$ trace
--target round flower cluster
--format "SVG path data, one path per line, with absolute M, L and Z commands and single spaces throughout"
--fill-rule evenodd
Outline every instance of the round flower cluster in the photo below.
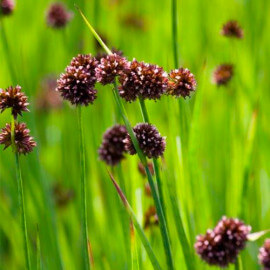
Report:
M 243 38 L 243 30 L 239 25 L 237 21 L 233 20 L 230 20 L 232 21 L 228 21 L 225 25 L 224 23 L 221 33 L 223 36 L 235 38 L 239 39 Z
M 207 230 L 206 234 L 197 236 L 197 240 L 195 244 L 195 248 L 198 255 L 205 261 L 210 265 L 215 265 L 221 267 L 227 267 L 230 263 L 234 263 L 240 251 L 244 249 L 247 239 L 247 237 L 251 230 L 251 227 L 246 225 L 238 219 L 223 217 L 218 223 L 216 227 L 212 230 Z
M 219 86 L 228 84 L 228 83 L 231 79 L 232 78 L 234 73 L 234 69 L 233 65 L 229 64 L 223 64 L 219 66 L 218 66 L 213 73 L 213 82 L 217 85 Z
M 0 0 L 0 16 L 2 15 L 4 16 L 11 15 L 13 12 L 15 5 L 14 0 Z
M 263 246 L 262 248 L 261 246 L 258 257 L 260 263 L 264 268 L 262 269 L 266 270 L 270 270 L 270 239 L 266 239 Z

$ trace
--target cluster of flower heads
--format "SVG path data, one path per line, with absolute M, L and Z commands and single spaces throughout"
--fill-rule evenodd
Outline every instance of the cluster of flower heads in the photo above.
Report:
M 103 136 L 103 140 L 98 152 L 100 159 L 107 163 L 108 165 L 113 166 L 119 163 L 124 157 L 125 153 L 130 153 L 128 154 L 134 155 L 136 152 L 135 148 L 127 131 L 124 125 L 115 125 L 108 129 Z M 144 123 L 138 123 L 133 129 L 135 135 L 139 143 L 140 148 L 145 155 L 149 158 L 157 158 L 163 155 L 166 145 L 165 138 L 161 136 L 156 127 L 150 124 Z
M 47 24 L 49 27 L 56 28 L 62 28 L 66 26 L 68 22 L 72 19 L 73 15 L 73 14 L 70 10 L 69 12 L 64 4 L 65 3 L 57 2 L 51 4 L 47 11 L 46 18 Z
M 21 86 L 16 86 L 14 87 L 9 87 L 5 90 L 0 89 L 0 108 L 1 112 L 7 109 L 11 108 L 11 113 L 15 119 L 14 128 L 14 133 L 13 133 L 11 124 L 7 124 L 1 131 L 0 136 L 0 144 L 4 145 L 4 149 L 10 146 L 14 143 L 14 150 L 20 154 L 26 154 L 32 151 L 36 144 L 35 140 L 30 136 L 30 132 L 25 123 L 21 123 L 16 121 L 18 115 L 22 115 L 22 112 L 28 111 L 27 105 L 29 105 L 28 100 L 25 94 L 21 90 Z M 14 134 L 14 138 L 12 138 L 12 133 Z
M 266 239 L 263 246 L 260 248 L 258 258 L 260 263 L 263 267 L 264 270 L 270 270 L 270 239 Z
M 185 98 L 195 91 L 196 83 L 194 76 L 188 69 L 181 68 L 173 71 L 169 74 L 164 71 L 162 67 L 155 65 L 139 62 L 135 59 L 130 62 L 118 53 L 114 53 L 100 57 L 98 61 L 92 54 L 83 55 L 80 54 L 72 59 L 70 65 L 66 67 L 66 72 L 61 75 L 57 85 L 57 89 L 61 94 L 64 99 L 68 100 L 75 105 L 87 105 L 91 103 L 95 100 L 97 91 L 94 88 L 96 81 L 104 85 L 112 84 L 118 76 L 120 84 L 119 89 L 119 93 L 122 98 L 129 102 L 135 101 L 137 98 L 155 100 L 160 99 L 161 96 L 166 93 L 177 97 L 181 96 Z
M 245 225 L 241 220 L 231 218 L 223 217 L 216 226 L 213 230 L 207 230 L 206 234 L 197 236 L 197 240 L 195 244 L 195 248 L 198 255 L 205 261 L 210 265 L 215 265 L 221 267 L 227 267 L 231 263 L 235 263 L 237 257 L 240 251 L 243 250 L 248 239 L 247 237 L 251 230 L 251 226 Z
M 15 4 L 14 0 L 0 0 L 0 17 L 1 15 L 3 16 L 7 16 L 12 14 L 15 6 Z
M 213 82 L 218 86 L 223 86 L 227 85 L 232 78 L 234 74 L 234 66 L 231 64 L 227 63 L 217 66 L 216 68 L 213 72 Z M 233 20 L 231 20 L 224 24 L 221 31 L 221 35 L 222 35 L 229 38 L 242 39 L 243 37 L 243 30 L 240 26 L 237 21 Z

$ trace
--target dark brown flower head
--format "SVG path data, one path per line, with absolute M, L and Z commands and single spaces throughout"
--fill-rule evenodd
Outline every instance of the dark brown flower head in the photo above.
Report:
M 259 262 L 263 267 L 264 270 L 270 270 L 270 239 L 266 239 L 263 246 L 260 248 L 258 257 L 259 261 Z
M 17 116 L 22 114 L 23 111 L 29 111 L 27 107 L 29 105 L 27 97 L 22 91 L 21 93 L 21 87 L 17 85 L 18 86 L 13 87 L 11 86 L 9 87 L 5 90 L 0 89 L 0 109 L 2 113 L 6 108 L 11 108 L 13 117 L 17 119 Z
M 229 64 L 223 64 L 219 66 L 218 66 L 213 73 L 213 82 L 219 86 L 222 85 L 226 85 L 231 79 L 234 73 L 234 69 L 233 65 Z
M 99 61 L 103 58 L 106 58 L 108 54 L 105 52 L 98 52 L 95 57 L 98 62 L 101 62 Z M 122 56 L 124 55 L 122 51 L 114 48 L 112 48 L 111 51 L 113 54 L 117 54 L 118 56 Z
M 195 248 L 198 255 L 205 261 L 210 265 L 215 265 L 221 267 L 227 267 L 230 263 L 234 263 L 240 251 L 244 249 L 247 239 L 247 237 L 251 230 L 251 227 L 246 225 L 242 222 L 237 219 L 223 217 L 218 223 L 216 227 L 212 230 L 207 230 L 206 234 L 197 236 L 197 240 L 195 244 Z
M 93 103 L 96 98 L 96 94 L 97 92 L 94 88 L 96 81 L 95 69 L 98 63 L 95 58 L 90 55 L 83 55 L 79 54 L 79 55 L 73 58 L 70 64 L 66 69 L 66 72 L 61 75 L 59 80 L 57 80 L 57 86 L 56 90 L 60 92 L 62 97 L 67 100 L 71 102 L 71 104 L 76 105 L 83 105 L 87 106 L 91 103 Z
M 119 90 L 120 96 L 129 102 L 134 101 L 139 97 L 143 99 L 151 99 L 155 100 L 159 99 L 165 93 L 168 86 L 168 82 L 167 73 L 160 67 L 156 65 L 148 64 L 143 62 L 139 62 L 134 59 L 130 64 L 128 69 L 125 70 L 121 75 L 119 80 L 121 84 Z
M 236 38 L 240 39 L 243 38 L 243 31 L 241 27 L 239 25 L 237 21 L 233 20 L 229 21 L 225 24 L 224 24 L 222 29 L 221 32 L 222 35 L 228 37 Z
M 188 69 L 184 68 L 180 68 L 178 69 L 172 70 L 169 75 L 169 86 L 167 92 L 168 94 L 176 97 L 180 97 L 181 96 L 185 98 L 190 96 L 191 92 L 195 91 L 196 87 L 196 81 L 194 76 Z
M 164 151 L 165 151 L 166 143 L 165 138 L 161 136 L 156 127 L 150 124 L 146 123 L 141 123 L 136 125 L 133 129 L 139 143 L 140 148 L 145 155 L 149 158 L 157 158 L 163 155 Z M 127 134 L 127 136 L 125 140 L 124 139 L 126 149 L 131 155 L 135 155 L 136 151 L 132 142 L 129 134 Z
M 15 4 L 14 0 L 0 0 L 0 17 L 1 15 L 5 16 L 10 15 L 12 14 L 14 10 Z
M 145 169 L 142 163 L 140 161 L 138 164 L 138 169 L 141 175 L 145 177 L 146 177 L 146 174 Z M 154 170 L 153 163 L 151 162 L 146 163 L 148 164 L 148 167 L 151 174 L 154 175 Z
M 159 224 L 158 215 L 157 217 L 156 208 L 154 206 L 150 206 L 146 212 L 145 211 L 144 218 L 144 229 L 146 229 L 152 226 L 157 225 Z
M 124 142 L 123 142 L 127 135 L 127 131 L 124 125 L 114 125 L 114 126 L 108 129 L 104 134 L 102 143 L 98 151 L 100 159 L 107 163 L 108 165 L 112 166 L 116 165 L 124 158 L 125 148 Z
M 98 82 L 102 83 L 104 85 L 109 84 L 114 82 L 115 78 L 121 74 L 128 66 L 128 62 L 125 57 L 120 56 L 115 53 L 108 55 L 106 55 L 106 57 L 100 59 L 99 64 L 96 69 L 96 75 Z
M 14 134 L 15 150 L 20 154 L 27 154 L 32 151 L 35 146 L 36 146 L 36 142 L 34 141 L 33 137 L 30 136 L 30 131 L 27 127 L 25 123 L 16 123 L 15 126 L 15 136 Z M 3 148 L 5 149 L 10 146 L 11 146 L 12 142 L 11 137 L 11 125 L 6 123 L 6 127 L 2 129 L 2 130 L 0 134 L 0 144 L 2 144 L 6 147 Z
M 43 111 L 47 111 L 51 109 L 58 109 L 62 107 L 63 102 L 59 92 L 55 91 L 55 90 L 57 86 L 57 80 L 54 76 L 50 76 L 48 77 L 47 77 L 43 80 L 42 81 L 40 85 L 40 91 L 37 97 L 36 104 L 38 110 Z
M 60 184 L 61 183 L 56 183 L 53 187 L 52 189 L 53 197 L 57 206 L 62 208 L 63 207 L 67 206 L 69 202 L 73 199 L 75 194 L 74 195 L 74 190 L 70 189 L 67 189 Z
M 47 13 L 46 17 L 48 26 L 52 27 L 53 28 L 61 28 L 66 26 L 67 24 L 71 19 L 73 15 L 73 13 L 67 10 L 66 6 L 62 3 L 58 2 L 60 3 L 55 3 L 51 4 L 47 12 Z
M 146 22 L 145 18 L 138 14 L 130 13 L 131 14 L 127 14 L 122 20 L 122 24 L 123 24 L 127 27 L 132 28 L 136 30 L 146 31 Z

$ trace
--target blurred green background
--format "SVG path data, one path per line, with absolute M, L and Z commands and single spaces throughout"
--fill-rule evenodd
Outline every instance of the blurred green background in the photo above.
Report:
M 222 216 L 239 217 L 252 226 L 253 232 L 270 228 L 270 127 L 269 123 L 270 109 L 269 75 L 270 45 L 270 1 L 266 0 L 190 0 L 178 2 L 178 42 L 181 66 L 188 67 L 197 79 L 197 91 L 191 98 L 181 102 L 171 97 L 163 97 L 160 102 L 146 101 L 151 121 L 167 139 L 167 146 L 162 166 L 161 176 L 163 181 L 173 255 L 176 269 L 186 269 L 180 244 L 177 236 L 168 190 L 175 189 L 191 245 L 195 243 L 195 236 L 214 226 Z M 128 58 L 161 65 L 168 71 L 174 68 L 171 29 L 171 1 L 154 0 L 79 0 L 62 1 L 74 12 L 74 17 L 65 29 L 51 29 L 46 24 L 45 15 L 50 1 L 17 0 L 14 14 L 1 19 L 0 70 L 0 89 L 19 84 L 30 99 L 30 113 L 25 113 L 20 120 L 26 122 L 39 145 L 30 155 L 21 158 L 32 263 L 34 270 L 40 253 L 41 269 L 82 269 L 80 217 L 80 194 L 78 129 L 75 109 L 65 102 L 62 107 L 41 109 L 38 101 L 44 90 L 44 80 L 49 77 L 57 78 L 76 53 L 97 53 L 96 42 L 74 7 L 74 2 L 81 8 L 95 28 L 106 40 L 109 46 L 122 50 Z M 95 269 L 131 269 L 128 221 L 118 196 L 108 177 L 105 164 L 98 160 L 97 150 L 101 142 L 104 131 L 115 123 L 117 118 L 111 87 L 98 87 L 98 97 L 93 105 L 83 109 L 86 145 L 88 226 Z M 20 228 L 14 157 L 10 149 L 4 151 L 0 151 L 0 269 L 24 269 L 23 243 Z M 127 156 L 122 165 L 127 197 L 142 225 L 144 213 L 153 202 L 144 192 L 145 179 L 138 171 L 138 156 Z M 227 87 L 216 87 L 211 80 L 212 72 L 216 66 L 223 63 L 235 64 L 235 76 Z M 230 19 L 237 19 L 244 30 L 244 38 L 240 40 L 231 40 L 220 35 L 221 26 Z M 260 269 L 257 260 L 258 249 L 263 240 L 249 244 L 247 249 L 241 254 L 245 270 Z M 159 230 L 154 226 L 147 229 L 146 233 L 162 265 L 165 261 Z M 139 240 L 136 236 L 136 251 L 132 253 L 137 264 L 133 269 L 151 269 L 151 264 Z M 138 102 L 125 105 L 132 124 L 142 122 Z M 0 117 L 0 128 L 10 121 L 9 112 L 4 112 Z M 211 269 L 196 256 L 196 270 Z M 113 172 L 117 181 L 119 171 L 114 167 Z M 242 194 L 244 180 L 248 189 Z M 37 244 L 38 235 L 40 239 L 40 251 Z M 62 203 L 56 200 L 65 196 Z

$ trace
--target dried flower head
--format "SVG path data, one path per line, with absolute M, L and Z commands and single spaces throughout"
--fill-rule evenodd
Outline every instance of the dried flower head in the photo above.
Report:
M 124 70 L 124 71 L 121 75 L 119 80 L 121 85 L 120 84 L 119 90 L 120 96 L 129 102 L 134 101 L 139 97 L 143 99 L 151 99 L 155 100 L 159 99 L 165 93 L 168 86 L 168 82 L 167 73 L 160 67 L 156 65 L 148 64 L 143 62 L 139 62 L 134 59 L 130 64 L 128 69 Z
M 34 141 L 33 137 L 30 136 L 30 131 L 27 127 L 25 123 L 15 123 L 14 134 L 15 151 L 19 153 L 20 154 L 27 154 L 32 151 L 35 146 L 36 146 L 36 142 Z M 6 124 L 5 128 L 2 129 L 0 135 L 0 144 L 2 144 L 6 147 L 3 148 L 5 149 L 12 145 L 11 132 L 11 126 L 10 124 Z
M 138 169 L 141 175 L 145 177 L 146 177 L 146 174 L 145 169 L 142 163 L 140 161 L 138 164 Z M 147 164 L 150 172 L 153 176 L 154 174 L 154 169 L 153 164 L 152 162 L 148 162 Z
M 58 207 L 63 207 L 67 206 L 69 202 L 73 199 L 75 194 L 74 195 L 74 190 L 70 189 L 67 189 L 60 184 L 61 183 L 57 183 L 53 186 L 52 191 L 55 202 Z
M 237 38 L 239 39 L 243 38 L 243 30 L 239 25 L 237 21 L 233 20 L 229 21 L 223 25 L 221 32 L 222 35 L 228 37 Z
M 156 208 L 154 206 L 150 206 L 146 212 L 145 211 L 144 218 L 144 229 L 146 229 L 154 225 L 158 225 L 159 223 L 158 216 L 156 212 Z
M 55 91 L 55 90 L 57 86 L 57 80 L 54 76 L 50 76 L 43 79 L 40 85 L 40 91 L 37 97 L 36 102 L 37 109 L 41 111 L 46 111 L 52 109 L 58 109 L 62 107 L 62 99 L 59 92 Z
M 270 239 L 266 239 L 263 246 L 260 248 L 258 257 L 259 261 L 259 262 L 263 267 L 264 270 L 270 270 Z
M 66 6 L 62 3 L 58 2 L 60 3 L 55 3 L 51 4 L 47 12 L 46 18 L 48 26 L 52 27 L 53 28 L 61 28 L 66 26 L 67 24 L 71 19 L 73 15 L 73 13 L 67 10 Z
M 0 109 L 2 113 L 6 108 L 11 108 L 12 112 L 12 114 L 16 120 L 18 115 L 21 115 L 23 111 L 29 111 L 27 107 L 29 105 L 27 97 L 22 91 L 21 93 L 21 87 L 17 85 L 18 86 L 13 87 L 11 86 L 9 87 L 5 90 L 0 89 Z
M 194 76 L 188 69 L 180 68 L 178 69 L 172 70 L 169 75 L 169 80 L 167 92 L 168 94 L 176 97 L 180 97 L 181 96 L 185 98 L 190 96 L 191 92 L 195 91 L 196 87 L 196 81 Z
M 233 65 L 229 64 L 223 64 L 219 66 L 218 66 L 213 73 L 213 82 L 219 86 L 222 85 L 226 85 L 231 79 L 234 73 L 234 69 Z
M 98 52 L 95 57 L 98 62 L 101 62 L 99 61 L 103 58 L 106 58 L 108 54 L 105 52 Z M 122 56 L 124 55 L 122 51 L 114 48 L 112 48 L 111 51 L 113 54 L 117 54 L 118 56 Z
M 0 0 L 0 17 L 1 15 L 5 16 L 10 15 L 12 14 L 14 10 L 15 4 L 14 0 Z
M 110 128 L 105 132 L 103 136 L 103 140 L 98 152 L 99 152 L 99 155 L 100 159 L 107 163 L 108 165 L 112 166 L 116 165 L 124 158 L 125 148 L 124 142 L 123 142 L 127 135 L 127 131 L 124 125 L 115 125 L 114 126 Z
M 87 106 L 91 103 L 93 103 L 96 98 L 96 94 L 97 92 L 94 88 L 96 81 L 95 69 L 98 63 L 95 58 L 90 55 L 91 54 L 83 55 L 80 54 L 73 58 L 69 66 L 67 66 L 65 73 L 61 74 L 60 78 L 57 82 L 57 86 L 56 90 L 60 92 L 62 97 L 67 100 L 71 102 L 71 104 L 76 105 L 83 105 Z
M 212 230 L 207 230 L 206 234 L 197 236 L 197 240 L 195 246 L 196 251 L 200 257 L 210 265 L 214 265 L 222 267 L 227 267 L 230 263 L 234 263 L 240 251 L 244 249 L 247 239 L 247 237 L 251 230 L 251 227 L 246 225 L 238 219 L 223 217 L 218 223 L 216 227 Z
M 115 53 L 108 55 L 106 55 L 106 57 L 100 59 L 99 64 L 96 69 L 96 73 L 97 81 L 98 81 L 104 85 L 109 84 L 114 82 L 115 78 L 121 74 L 128 66 L 128 62 L 125 57 L 120 56 Z
M 156 127 L 148 123 L 141 123 L 136 125 L 133 129 L 134 132 L 137 138 L 139 145 L 140 148 L 145 155 L 149 158 L 157 158 L 163 155 L 164 151 L 165 151 L 166 143 L 165 138 L 161 136 Z M 129 134 L 127 134 L 127 136 L 125 140 L 124 139 L 126 149 L 131 155 L 135 155 L 136 151 Z

